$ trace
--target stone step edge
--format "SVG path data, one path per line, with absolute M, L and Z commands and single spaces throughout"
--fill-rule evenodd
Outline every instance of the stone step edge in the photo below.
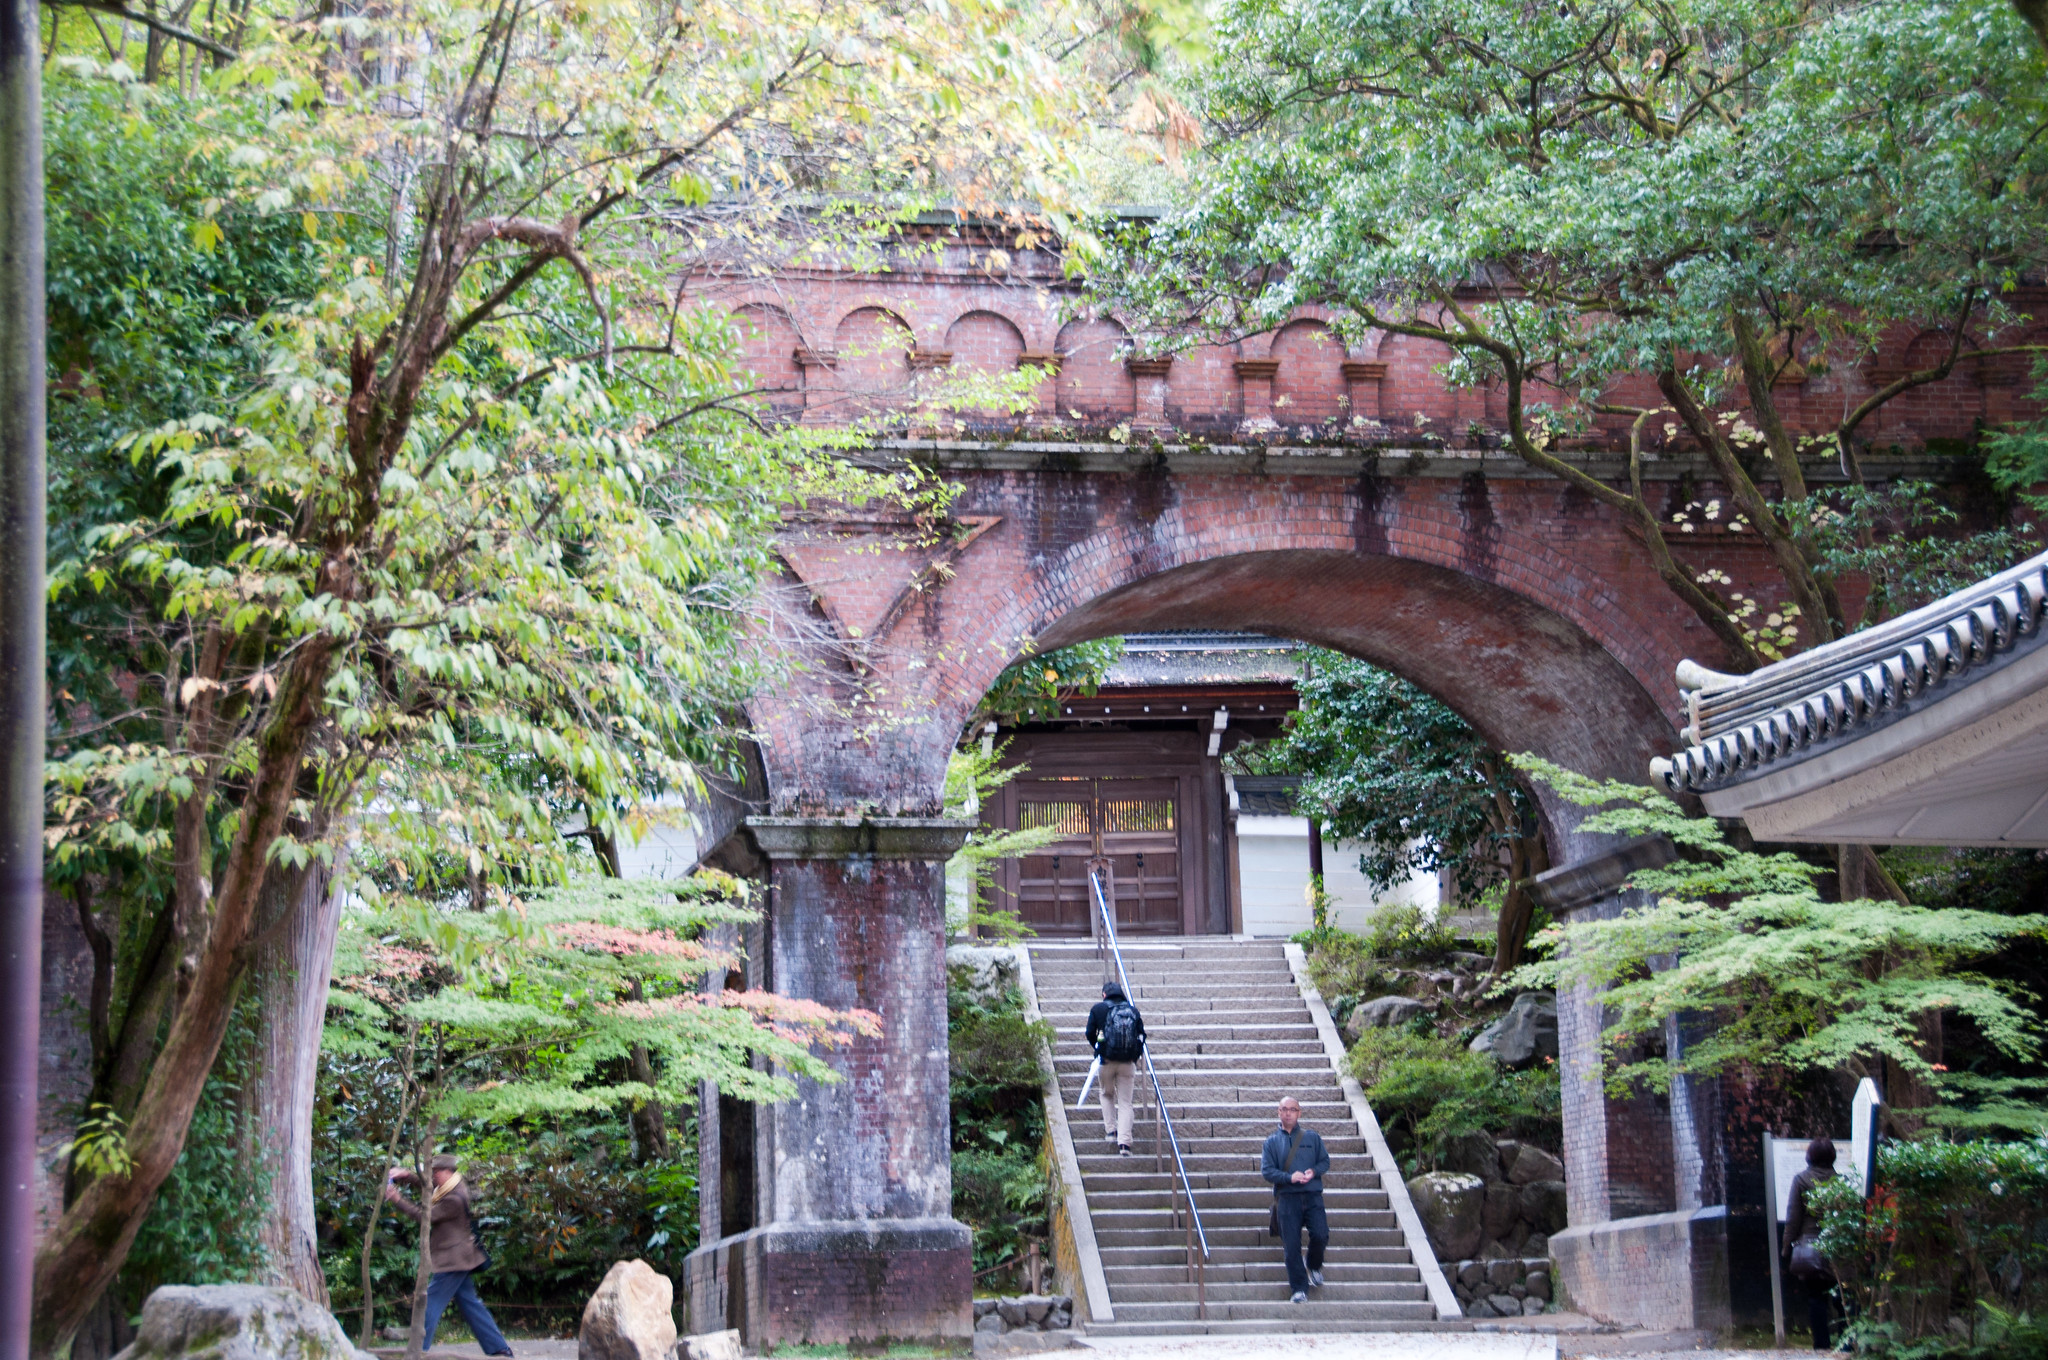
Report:
M 1341 1089 L 1352 1108 L 1355 1123 L 1365 1138 L 1367 1150 L 1377 1165 L 1388 1169 L 1381 1182 L 1410 1250 L 1412 1261 L 1422 1270 L 1423 1280 L 1440 1320 L 1463 1318 L 1463 1309 L 1438 1260 L 1385 1137 L 1360 1085 L 1345 1069 L 1345 1050 L 1322 996 L 1309 977 L 1304 948 L 1289 940 L 1283 950 L 1324 1046 L 1332 1071 L 1338 1075 Z
M 1064 1230 L 1071 1236 L 1079 1277 L 1075 1294 L 1075 1324 L 1084 1327 L 1093 1321 L 1113 1325 L 1115 1316 L 1090 1210 L 1051 1045 L 1041 1037 L 1038 1046 L 1042 1104 L 1054 1153 L 1052 1170 L 1060 1184 L 1055 1188 L 1066 1213 L 1048 1218 L 1064 1217 Z M 1027 1021 L 1042 1021 L 1030 950 L 1021 944 L 1012 946 Z M 1050 1221 L 1048 1227 L 1056 1232 L 1062 1225 Z M 1055 1248 L 1053 1255 L 1057 1262 L 1061 1253 Z

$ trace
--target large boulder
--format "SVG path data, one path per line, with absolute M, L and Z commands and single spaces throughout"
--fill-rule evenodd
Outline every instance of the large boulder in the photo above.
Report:
M 1561 1231 L 1568 1224 L 1566 1185 L 1561 1181 L 1537 1181 L 1524 1186 L 1521 1191 L 1521 1216 L 1545 1236 Z M 1531 1250 L 1525 1243 L 1524 1252 Z
M 641 1260 L 615 1262 L 585 1307 L 578 1339 L 578 1360 L 668 1360 L 678 1340 L 673 1315 L 673 1288 L 670 1279 Z
M 740 1333 L 736 1328 L 716 1332 L 686 1336 L 679 1341 L 676 1351 L 677 1360 L 742 1360 L 743 1353 Z
M 1407 1187 L 1439 1260 L 1456 1260 L 1472 1256 L 1482 1241 L 1485 1182 L 1475 1175 L 1435 1170 L 1407 1181 Z
M 1368 1028 L 1397 1028 L 1430 1009 L 1425 1003 L 1408 997 L 1395 995 L 1382 997 L 1361 1003 L 1354 1008 L 1344 1027 L 1345 1036 L 1354 1042 Z
M 1499 1154 L 1491 1135 L 1481 1132 L 1470 1132 L 1449 1138 L 1439 1163 L 1441 1168 L 1476 1175 L 1489 1183 L 1503 1179 Z
M 1565 1177 L 1564 1167 L 1560 1159 L 1543 1149 L 1527 1144 L 1517 1144 L 1513 1161 L 1505 1163 L 1506 1177 L 1513 1184 L 1524 1185 L 1539 1181 L 1562 1181 Z
M 970 945 L 952 945 L 946 948 L 946 965 L 953 985 L 961 989 L 974 1004 L 986 1007 L 1000 1005 L 1007 991 L 1020 983 L 1015 953 L 1012 949 Z
M 1486 1185 L 1482 1217 L 1483 1227 L 1483 1240 L 1506 1240 L 1520 1217 L 1520 1190 L 1516 1187 L 1503 1181 L 1493 1181 Z
M 375 1360 L 356 1348 L 332 1315 L 293 1291 L 253 1285 L 238 1285 L 166 1286 L 155 1290 L 145 1302 L 136 1339 L 115 1360 Z
M 1524 992 L 1515 998 L 1507 1014 L 1486 1027 L 1470 1044 L 1471 1051 L 1489 1054 L 1504 1066 L 1513 1069 L 1527 1068 L 1545 1057 L 1555 1061 L 1559 1053 L 1557 1007 L 1554 994 L 1545 992 Z

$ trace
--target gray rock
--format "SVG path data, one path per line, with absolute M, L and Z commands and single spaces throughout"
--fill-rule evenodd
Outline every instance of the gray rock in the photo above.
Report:
M 1005 1298 L 998 1301 L 997 1313 L 1007 1328 L 1022 1328 L 1030 1323 L 1023 1298 Z
M 1463 1173 L 1437 1171 L 1421 1174 L 1407 1182 L 1407 1187 L 1439 1260 L 1455 1260 L 1471 1256 L 1481 1241 L 1485 1183 L 1479 1177 Z
M 999 1004 L 1008 989 L 1019 984 L 1016 958 L 1012 950 L 973 945 L 951 945 L 946 950 L 946 965 L 952 981 L 977 1005 Z
M 1566 1178 L 1563 1163 L 1549 1152 L 1532 1145 L 1519 1144 L 1514 1160 L 1506 1169 L 1506 1178 L 1514 1184 L 1523 1185 L 1538 1181 L 1561 1181 Z
M 1506 1292 L 1511 1285 L 1519 1282 L 1524 1272 L 1519 1260 L 1511 1259 L 1498 1259 L 1489 1262 L 1486 1273 L 1488 1283 L 1492 1288 L 1492 1292 Z
M 1050 1297 L 1038 1296 L 1027 1296 L 1022 1299 L 1027 1320 L 1034 1326 L 1042 1327 L 1052 1310 L 1054 1303 Z
M 673 1317 L 673 1288 L 670 1279 L 641 1260 L 615 1262 L 585 1306 L 578 1335 L 579 1360 L 668 1360 L 676 1345 L 677 1333 Z
M 1495 1182 L 1503 1179 L 1499 1155 L 1492 1138 L 1485 1133 L 1475 1132 L 1455 1136 L 1449 1140 L 1441 1161 L 1442 1169 L 1477 1175 L 1484 1181 Z
M 1542 1314 L 1546 1308 L 1546 1302 L 1532 1296 L 1522 1299 L 1522 1311 L 1525 1316 L 1533 1316 Z
M 679 1340 L 675 1354 L 679 1360 L 742 1360 L 741 1334 L 737 1329 L 728 1329 L 717 1332 L 686 1336 Z
M 1532 1232 L 1521 1246 L 1522 1255 L 1526 1258 L 1538 1258 L 1548 1261 L 1548 1235 L 1541 1232 Z
M 1511 1229 L 1519 1222 L 1520 1190 L 1513 1185 L 1497 1180 L 1486 1184 L 1482 1217 L 1484 1238 L 1505 1241 Z
M 1547 1180 L 1534 1182 L 1524 1186 L 1521 1192 L 1521 1216 L 1546 1235 L 1562 1230 L 1568 1223 L 1566 1189 L 1562 1181 Z M 1523 1251 L 1531 1252 L 1526 1243 Z
M 1530 1232 L 1530 1227 L 1517 1216 L 1507 1232 L 1499 1239 L 1510 1255 L 1518 1257 L 1525 1255 L 1523 1244 Z M 1519 1212 L 1519 1195 L 1517 1191 L 1517 1215 Z
M 1004 1322 L 1000 1315 L 994 1311 L 980 1317 L 975 1324 L 975 1333 L 1000 1335 L 1004 1330 Z
M 1522 1315 L 1521 1301 L 1506 1293 L 1499 1293 L 1488 1296 L 1487 1301 L 1493 1308 L 1499 1317 L 1513 1317 Z
M 995 1311 L 998 1300 L 992 1298 L 978 1298 L 973 1301 L 974 1315 L 977 1321 Z
M 1558 1057 L 1558 1027 L 1556 1002 L 1553 993 L 1525 992 L 1516 997 L 1508 1013 L 1482 1031 L 1470 1044 L 1471 1051 L 1489 1054 L 1504 1066 L 1515 1069 L 1531 1066 L 1544 1056 L 1554 1060 Z
M 1468 1288 L 1477 1286 L 1483 1282 L 1485 1277 L 1485 1263 L 1474 1260 L 1465 1260 L 1458 1264 L 1457 1281 Z
M 1454 1295 L 1463 1303 L 1470 1303 L 1474 1296 L 1472 1290 L 1463 1284 L 1453 1284 Z
M 1550 1276 L 1547 1270 L 1531 1270 L 1525 1278 L 1529 1296 L 1542 1301 L 1549 1301 L 1551 1294 L 1551 1285 Z
M 1478 1255 L 1480 1260 L 1489 1264 L 1510 1258 L 1512 1254 L 1498 1241 L 1490 1240 L 1482 1244 Z
M 1424 1003 L 1404 996 L 1385 996 L 1361 1004 L 1354 1008 L 1345 1025 L 1345 1035 L 1354 1041 L 1368 1028 L 1390 1028 L 1402 1025 L 1429 1009 Z
M 1072 1328 L 1073 1312 L 1071 1299 L 1063 1297 L 1050 1311 L 1044 1325 L 1049 1330 L 1063 1330 Z
M 1526 1284 L 1518 1282 L 1510 1286 L 1509 1291 L 1510 1295 L 1518 1299 L 1527 1299 L 1528 1293 Z
M 1467 1317 L 1483 1318 L 1500 1316 L 1485 1298 L 1476 1298 L 1466 1305 L 1464 1312 Z
M 374 1360 L 368 1353 L 356 1350 L 333 1315 L 290 1290 L 239 1285 L 167 1286 L 155 1290 L 144 1303 L 138 1336 L 115 1360 Z

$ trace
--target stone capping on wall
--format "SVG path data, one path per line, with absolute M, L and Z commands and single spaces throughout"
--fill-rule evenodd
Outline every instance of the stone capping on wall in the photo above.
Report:
M 1280 366 L 1280 361 L 1268 359 L 1255 360 L 1236 360 L 1233 366 L 1236 373 L 1243 378 L 1269 380 L 1276 376 Z
M 1174 362 L 1173 355 L 1148 358 L 1129 358 L 1125 360 L 1125 366 L 1128 372 L 1135 377 L 1163 377 L 1168 375 Z
M 1347 381 L 1367 381 L 1384 379 L 1387 375 L 1388 366 L 1385 362 L 1347 360 L 1340 363 L 1340 372 Z
M 963 819 L 862 817 L 824 818 L 749 816 L 745 824 L 763 854 L 772 860 L 799 860 L 877 858 L 944 862 L 954 855 L 979 823 Z
M 1053 1237 L 1050 1245 L 1056 1277 L 1069 1270 L 1079 1277 L 1059 1281 L 1062 1290 L 1075 1298 L 1079 1322 L 1111 1323 L 1115 1320 L 1084 1186 L 1050 1046 L 1042 1040 L 1038 1046 L 1038 1061 L 1046 1118 L 1047 1138 L 1053 1149 L 1053 1169 L 1062 1212 L 1048 1214 Z M 1042 1021 L 1028 947 L 1021 943 L 1013 945 L 1027 1021 Z M 1069 1249 L 1074 1260 L 1068 1264 Z
M 1055 373 L 1059 372 L 1063 363 L 1063 356 L 1056 353 L 1025 350 L 1018 353 L 1015 360 L 1017 367 L 1039 367 L 1048 369 Z
M 1556 916 L 1604 902 L 1622 890 L 1628 878 L 1637 871 L 1664 867 L 1680 857 L 1676 846 L 1667 834 L 1659 832 L 1631 839 L 1603 853 L 1546 871 L 1532 880 L 1532 896 Z
M 1359 1083 L 1345 1069 L 1343 1044 L 1322 997 L 1309 978 L 1303 947 L 1289 940 L 1284 946 L 1285 957 L 1364 1139 L 1410 1251 L 1441 1322 L 1462 1322 L 1464 1311 L 1443 1271 L 1406 1187 L 1405 1179 Z

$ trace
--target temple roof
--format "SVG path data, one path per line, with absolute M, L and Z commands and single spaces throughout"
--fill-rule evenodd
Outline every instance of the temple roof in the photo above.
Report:
M 1677 672 L 1692 723 L 1683 733 L 1693 744 L 1650 767 L 1655 781 L 1675 793 L 1699 794 L 1714 816 L 1742 816 L 1763 839 L 2048 846 L 2048 610 L 2048 552 L 1910 613 L 1743 676 L 1721 675 L 1686 661 Z

